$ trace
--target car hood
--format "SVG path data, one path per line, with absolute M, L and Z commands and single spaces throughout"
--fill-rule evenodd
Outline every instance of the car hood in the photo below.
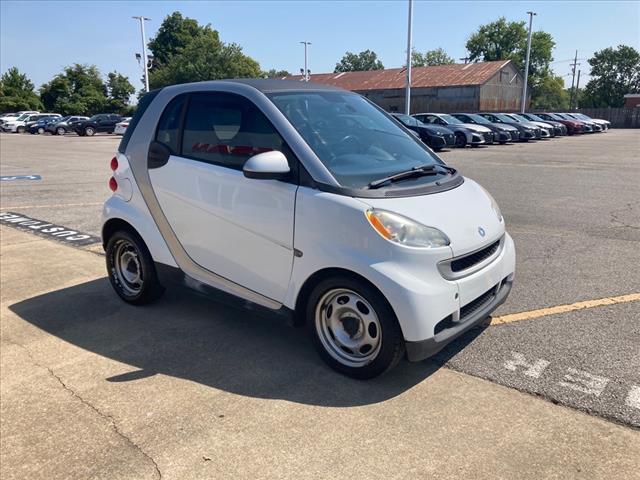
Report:
M 482 187 L 472 180 L 465 178 L 464 182 L 459 186 L 448 191 L 425 195 L 395 198 L 361 198 L 360 200 L 372 207 L 391 211 L 407 217 L 428 226 L 437 228 L 448 236 L 454 256 L 465 254 L 498 239 L 504 234 L 505 228 L 504 221 L 499 220 L 491 201 Z
M 554 127 L 550 124 L 544 122 L 536 121 L 532 121 L 529 123 L 532 123 L 537 126 L 541 128 L 549 129 Z
M 510 131 L 515 131 L 519 130 L 514 126 L 510 124 L 499 123 L 501 124 L 493 124 L 500 129 L 502 129 Z
M 433 133 L 448 134 L 449 134 L 453 133 L 451 129 L 445 127 L 434 125 L 425 125 L 420 127 L 421 128 Z
M 484 133 L 491 132 L 490 128 L 479 125 L 470 123 L 464 123 L 460 125 L 472 131 L 480 133 Z

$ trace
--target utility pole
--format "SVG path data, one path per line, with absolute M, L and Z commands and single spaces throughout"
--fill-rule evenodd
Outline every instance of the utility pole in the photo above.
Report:
M 581 70 L 578 70 L 578 73 L 576 87 L 575 97 L 573 109 L 576 110 L 578 109 L 578 95 L 579 91 L 580 75 Z
M 408 24 L 407 47 L 407 59 L 406 78 L 405 113 L 410 116 L 411 90 L 411 70 L 412 66 L 411 64 L 412 42 L 412 26 L 413 4 L 413 0 L 408 0 L 409 3 L 408 8 Z
M 144 21 L 149 21 L 152 19 L 142 16 L 134 16 L 131 18 L 139 20 L 140 24 L 141 32 L 142 45 L 144 68 L 145 91 L 149 93 L 148 64 L 149 60 L 147 56 L 146 47 L 146 42 L 144 26 Z
M 529 64 L 531 44 L 532 28 L 532 24 L 533 16 L 538 15 L 532 11 L 528 11 L 527 13 L 530 17 L 529 21 L 529 25 L 527 45 L 526 55 L 525 62 L 525 68 L 523 88 L 522 94 L 521 107 L 521 113 L 525 113 L 526 105 L 527 92 L 528 76 Z
M 463 57 L 458 59 L 464 61 L 464 64 L 467 64 L 469 62 L 470 58 L 468 57 Z
M 308 46 L 312 44 L 311 42 L 306 41 L 302 41 L 299 43 L 304 44 L 304 63 L 303 80 L 306 82 L 310 81 L 309 80 L 308 57 L 308 51 L 307 53 Z
M 576 67 L 581 64 L 577 62 L 577 57 L 578 51 L 576 50 L 574 61 L 570 66 L 572 67 L 572 84 L 571 88 L 570 105 L 572 106 L 574 102 L 574 97 L 577 97 L 574 86 L 575 81 Z

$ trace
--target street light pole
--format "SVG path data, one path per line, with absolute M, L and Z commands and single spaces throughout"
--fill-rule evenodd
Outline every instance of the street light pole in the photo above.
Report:
M 307 50 L 309 45 L 313 44 L 312 43 L 307 41 L 302 41 L 299 43 L 304 44 L 304 71 L 303 73 L 304 81 L 307 82 L 309 81 L 308 58 L 308 52 Z
M 530 17 L 529 21 L 529 25 L 527 45 L 525 64 L 525 68 L 523 88 L 522 94 L 521 107 L 521 113 L 525 113 L 526 104 L 526 100 L 528 80 L 528 76 L 530 53 L 531 46 L 532 26 L 532 22 L 533 16 L 538 15 L 532 11 L 528 11 L 527 13 Z
M 148 63 L 148 59 L 146 49 L 146 42 L 144 26 L 144 21 L 149 21 L 152 19 L 142 16 L 134 16 L 131 18 L 139 20 L 140 24 L 141 32 L 142 45 L 143 55 L 144 69 L 145 91 L 149 93 Z
M 409 0 L 408 11 L 408 27 L 407 44 L 406 83 L 405 106 L 405 114 L 410 115 L 411 89 L 411 70 L 412 66 L 411 63 L 412 41 L 412 30 L 413 0 Z

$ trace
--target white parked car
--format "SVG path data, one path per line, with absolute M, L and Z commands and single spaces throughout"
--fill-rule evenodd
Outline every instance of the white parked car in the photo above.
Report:
M 124 135 L 129 124 L 131 120 L 131 117 L 124 117 L 121 122 L 117 123 L 116 123 L 114 131 L 115 134 L 120 135 Z
M 144 96 L 111 162 L 110 197 L 104 205 L 102 235 L 109 279 L 117 294 L 126 302 L 143 305 L 156 299 L 178 282 L 205 293 L 223 295 L 308 325 L 313 342 L 323 359 L 333 368 L 352 377 L 369 378 L 389 370 L 405 355 L 414 362 L 428 357 L 483 320 L 507 298 L 514 278 L 515 248 L 497 204 L 486 190 L 448 165 L 392 117 L 358 94 L 312 83 L 266 79 L 247 79 L 175 85 L 151 92 Z M 366 122 L 352 122 L 353 115 L 365 117 Z
M 0 126 L 4 123 L 10 121 L 16 120 L 19 117 L 26 114 L 35 114 L 40 113 L 37 111 L 18 111 L 20 112 L 12 113 L 8 113 L 1 116 L 0 117 Z
M 20 133 L 24 133 L 28 128 L 28 127 L 42 118 L 51 117 L 61 117 L 61 115 L 56 113 L 39 113 L 33 114 L 25 113 L 13 120 L 10 120 L 2 124 L 1 128 L 5 132 Z

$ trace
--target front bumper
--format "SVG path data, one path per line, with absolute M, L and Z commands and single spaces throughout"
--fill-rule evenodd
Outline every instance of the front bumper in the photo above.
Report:
M 505 302 L 511 290 L 513 282 L 513 274 L 511 274 L 494 287 L 486 292 L 483 296 L 479 297 L 479 305 L 472 305 L 473 311 L 461 322 L 454 322 L 448 319 L 443 320 L 445 328 L 442 328 L 434 337 L 415 342 L 405 342 L 408 361 L 419 361 L 431 357 L 443 349 L 446 345 L 472 328 L 483 322 L 492 312 Z

